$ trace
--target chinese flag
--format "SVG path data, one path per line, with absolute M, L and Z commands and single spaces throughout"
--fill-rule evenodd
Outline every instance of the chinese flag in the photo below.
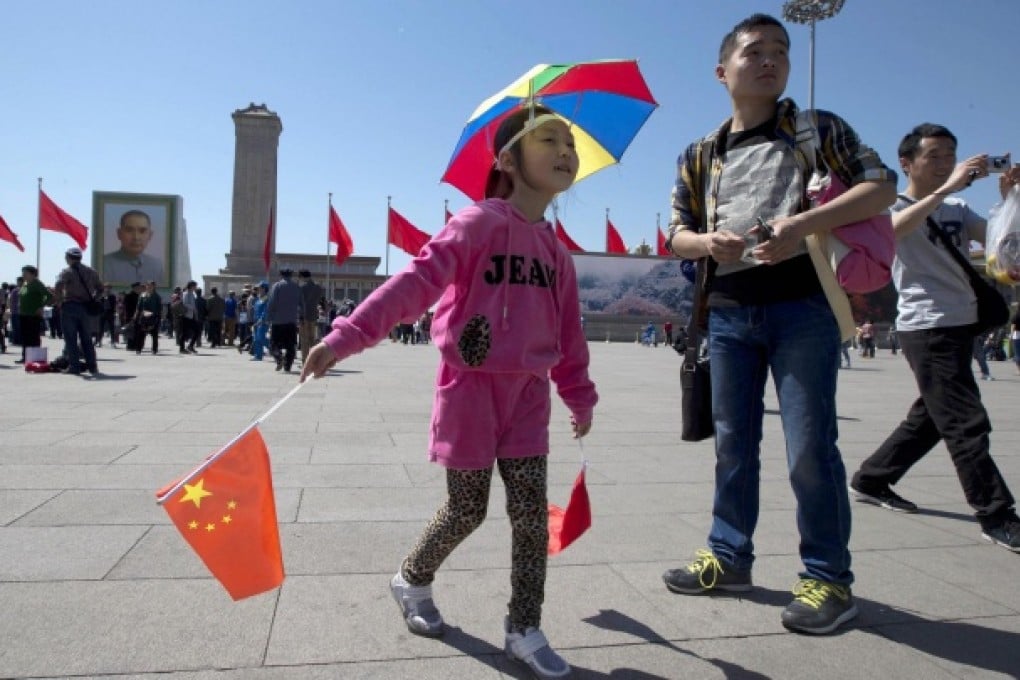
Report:
M 660 256 L 669 256 L 670 254 L 666 246 L 666 238 L 661 229 L 657 228 L 657 254 Z
M 585 483 L 585 463 L 581 469 L 575 481 L 568 504 L 565 510 L 555 505 L 550 503 L 548 509 L 549 538 L 547 551 L 549 555 L 554 555 L 562 551 L 585 532 L 591 525 L 591 512 L 589 499 Z
M 353 242 L 350 236 L 334 208 L 330 204 L 329 211 L 328 241 L 337 244 L 336 263 L 340 266 L 353 252 Z
M 263 256 L 266 272 L 268 273 L 270 269 L 271 259 L 273 248 L 273 234 L 274 228 L 273 209 L 271 206 L 264 246 Z
M 78 245 L 83 250 L 87 248 L 88 228 L 57 206 L 40 188 L 39 193 L 39 228 L 64 233 L 70 236 Z
M 606 252 L 614 254 L 627 254 L 627 249 L 619 233 L 607 217 L 606 224 Z
M 412 256 L 417 256 L 426 243 L 430 240 L 431 236 L 421 231 L 393 209 L 388 208 L 388 243 L 400 248 Z
M 560 221 L 556 218 L 555 231 L 558 238 L 567 248 L 571 252 L 585 252 L 584 249 L 575 243 L 566 232 Z
M 24 248 L 17 236 L 10 228 L 1 215 L 0 218 L 0 240 L 7 241 L 11 243 L 22 252 L 24 252 Z
M 255 426 L 214 458 L 204 462 L 188 484 L 173 483 L 157 492 L 157 501 L 161 503 L 180 533 L 235 601 L 278 587 L 284 581 L 284 575 L 268 452 L 259 430 Z

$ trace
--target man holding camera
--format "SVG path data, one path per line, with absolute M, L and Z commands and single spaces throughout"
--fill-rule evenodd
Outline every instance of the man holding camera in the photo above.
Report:
M 965 271 L 949 253 L 938 230 L 969 260 L 969 241 L 985 242 L 986 221 L 953 194 L 998 171 L 1000 192 L 1004 198 L 1012 186 L 1020 183 L 1020 168 L 1010 166 L 1000 158 L 980 154 L 956 163 L 957 140 L 946 127 L 925 123 L 914 128 L 900 143 L 898 155 L 909 184 L 892 209 L 898 249 L 893 268 L 893 280 L 898 292 L 897 332 L 899 343 L 915 377 L 920 393 L 904 420 L 851 479 L 850 487 L 855 499 L 896 511 L 914 513 L 918 507 L 889 489 L 940 441 L 944 440 L 960 478 L 967 501 L 974 509 L 985 540 L 1020 553 L 1020 520 L 1015 513 L 1013 497 L 989 452 L 990 423 L 971 366 L 977 312 L 975 295 Z

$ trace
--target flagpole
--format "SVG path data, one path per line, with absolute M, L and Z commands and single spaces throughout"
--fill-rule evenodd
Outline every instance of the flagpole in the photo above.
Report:
M 391 238 L 390 227 L 391 196 L 387 195 L 387 225 L 386 234 L 385 257 L 385 277 L 388 278 L 389 256 L 389 247 Z
M 445 226 L 445 224 L 447 220 L 447 215 L 449 214 L 448 205 L 449 202 L 448 199 L 444 199 L 444 211 L 443 222 Z
M 330 288 L 330 271 L 331 267 L 330 258 L 330 229 L 332 213 L 332 205 L 331 200 L 332 196 L 332 192 L 328 192 L 328 211 L 327 222 L 328 226 L 327 231 L 326 254 L 326 282 L 325 289 L 327 298 L 327 302 L 332 301 L 333 297 Z
M 659 239 L 661 232 L 661 213 L 657 211 L 656 216 L 656 244 L 657 242 L 656 251 L 656 255 L 659 256 L 658 247 Z
M 274 413 L 287 401 L 299 391 L 308 381 L 299 383 L 265 412 L 249 424 L 238 434 L 184 477 L 176 483 L 168 491 L 157 498 L 157 504 L 161 505 L 181 488 L 198 476 L 212 465 L 227 451 L 247 434 Z
M 608 206 L 605 211 L 606 213 L 605 236 L 606 242 L 605 251 L 608 253 L 610 249 L 609 246 L 609 227 L 610 221 L 609 216 L 610 210 Z
M 41 233 L 41 187 L 43 179 L 42 177 L 38 177 L 37 206 L 37 229 L 36 268 L 38 272 L 40 268 Z

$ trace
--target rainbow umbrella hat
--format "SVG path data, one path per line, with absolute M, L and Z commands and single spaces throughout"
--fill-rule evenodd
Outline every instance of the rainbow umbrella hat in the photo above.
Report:
M 484 101 L 471 116 L 463 131 L 442 179 L 475 200 L 483 199 L 486 174 L 494 161 L 493 139 L 501 122 L 514 111 L 535 103 L 547 107 L 571 125 L 580 161 L 577 181 L 619 161 L 639 130 L 658 105 L 639 70 L 636 60 L 606 60 L 565 65 L 537 65 L 506 88 Z

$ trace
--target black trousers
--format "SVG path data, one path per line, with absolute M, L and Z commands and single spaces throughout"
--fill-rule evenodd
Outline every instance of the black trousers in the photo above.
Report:
M 967 326 L 917 331 L 899 331 L 899 344 L 914 374 L 920 393 L 904 420 L 872 455 L 862 463 L 860 470 L 854 475 L 854 483 L 864 487 L 895 484 L 941 440 L 945 441 L 968 502 L 984 528 L 996 526 L 1014 506 L 1014 498 L 989 452 L 989 435 L 991 427 L 971 366 L 973 349 L 973 333 Z
M 271 327 L 271 352 L 278 362 L 282 362 L 285 369 L 290 370 L 294 362 L 296 352 L 297 334 L 297 324 L 273 324 Z
M 39 347 L 41 344 L 41 331 L 43 318 L 33 315 L 20 315 L 21 343 L 22 347 L 21 354 L 21 359 L 25 361 L 26 351 L 26 347 Z

